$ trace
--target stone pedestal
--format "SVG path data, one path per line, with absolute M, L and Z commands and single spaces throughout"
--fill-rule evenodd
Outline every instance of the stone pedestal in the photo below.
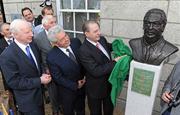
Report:
M 131 62 L 129 80 L 128 85 L 128 89 L 126 106 L 125 115 L 151 115 L 153 110 L 153 107 L 160 79 L 163 63 L 159 66 L 151 65 L 138 62 L 134 61 Z

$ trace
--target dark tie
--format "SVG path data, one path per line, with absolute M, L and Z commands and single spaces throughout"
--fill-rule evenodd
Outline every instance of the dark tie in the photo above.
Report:
M 13 40 L 9 39 L 6 41 L 10 44 L 13 43 Z
M 27 46 L 26 48 L 26 52 L 28 57 L 32 64 L 36 66 L 35 62 L 30 52 L 30 46 Z
M 76 64 L 77 62 L 77 61 L 75 57 L 68 48 L 67 50 L 66 48 L 66 50 L 69 54 L 69 58 L 75 62 Z

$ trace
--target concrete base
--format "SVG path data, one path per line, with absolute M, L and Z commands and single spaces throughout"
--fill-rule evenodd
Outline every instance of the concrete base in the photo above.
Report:
M 128 87 L 127 99 L 126 106 L 125 115 L 151 115 L 153 110 L 153 107 L 160 79 L 162 66 L 163 66 L 163 62 L 160 66 L 151 65 L 137 62 L 133 60 L 131 63 L 130 70 L 129 80 Z

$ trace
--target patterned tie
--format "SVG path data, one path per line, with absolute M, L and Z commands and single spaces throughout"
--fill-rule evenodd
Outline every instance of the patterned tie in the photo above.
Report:
M 13 40 L 9 39 L 6 41 L 10 44 L 13 43 Z
M 30 52 L 30 46 L 27 46 L 26 48 L 26 52 L 28 57 L 32 64 L 36 66 L 35 62 Z
M 68 48 L 67 50 L 66 48 L 66 50 L 69 54 L 69 58 L 75 62 L 76 64 L 77 62 L 77 61 L 75 57 Z
M 99 50 L 101 50 L 99 46 L 99 43 L 97 43 L 96 46 Z

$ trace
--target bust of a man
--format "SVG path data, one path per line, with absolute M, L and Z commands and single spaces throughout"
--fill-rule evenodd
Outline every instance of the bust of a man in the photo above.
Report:
M 132 50 L 133 55 L 133 59 L 139 62 L 144 63 L 155 65 L 160 65 L 161 63 L 161 62 L 174 53 L 178 51 L 178 48 L 169 42 L 165 40 L 162 34 L 165 28 L 167 21 L 166 15 L 164 11 L 160 9 L 150 9 L 145 15 L 143 22 L 143 27 L 144 33 L 143 37 L 139 38 L 136 38 L 129 41 L 130 46 Z

